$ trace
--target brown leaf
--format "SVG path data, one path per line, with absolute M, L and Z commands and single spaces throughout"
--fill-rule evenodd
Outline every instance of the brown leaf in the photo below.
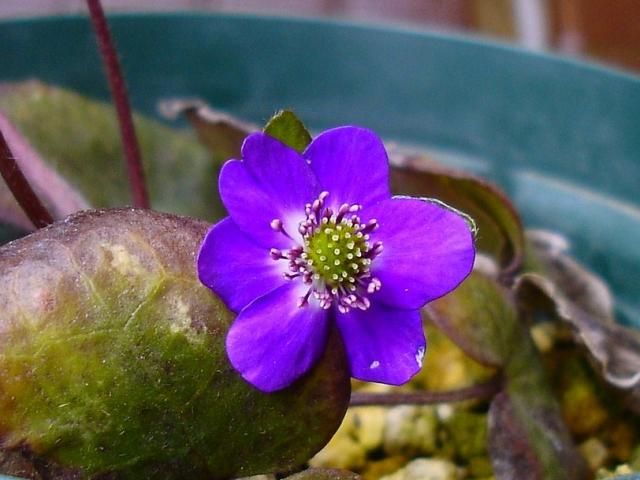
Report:
M 243 121 L 225 113 L 211 108 L 204 102 L 198 99 L 171 99 L 163 101 L 159 104 L 159 109 L 162 115 L 171 119 L 184 115 L 195 129 L 199 139 L 209 150 L 213 154 L 216 161 L 221 163 L 231 158 L 240 158 L 240 149 L 246 136 L 255 131 L 260 131 L 259 127 L 248 122 Z
M 565 297 L 586 312 L 599 318 L 608 323 L 614 322 L 613 316 L 614 306 L 612 294 L 604 281 L 571 258 L 568 254 L 570 247 L 569 242 L 562 236 L 556 233 L 542 230 L 527 230 L 526 237 L 531 254 L 535 257 L 534 262 L 536 266 L 532 269 L 552 280 Z
M 550 279 L 534 273 L 527 273 L 517 279 L 515 289 L 517 296 L 526 308 L 541 308 L 547 311 L 551 310 L 557 317 L 571 326 L 576 340 L 584 346 L 606 381 L 618 388 L 630 391 L 635 400 L 634 410 L 640 411 L 640 333 L 636 330 L 617 324 L 608 316 L 598 316 L 570 300 L 565 293 Z
M 640 332 L 616 323 L 613 314 L 613 301 L 609 289 L 602 280 L 565 254 L 569 245 L 556 235 L 545 232 L 528 232 L 528 237 L 537 271 L 523 274 L 517 279 L 514 287 L 516 295 L 522 308 L 530 310 L 540 310 L 550 313 L 570 326 L 575 339 L 585 347 L 591 359 L 607 382 L 618 388 L 629 392 L 632 399 L 631 407 L 640 412 Z
M 505 195 L 497 187 L 483 179 L 462 171 L 448 168 L 438 164 L 422 153 L 408 153 L 399 149 L 390 149 L 389 155 L 392 166 L 391 184 L 393 192 L 411 195 L 436 198 L 467 214 L 473 218 L 478 227 L 477 246 L 480 251 L 487 253 L 494 257 L 507 277 L 512 274 L 521 266 L 524 253 L 524 235 L 520 219 L 514 207 Z

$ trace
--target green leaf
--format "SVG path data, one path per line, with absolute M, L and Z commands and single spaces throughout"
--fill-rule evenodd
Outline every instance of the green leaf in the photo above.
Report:
M 517 314 L 513 305 L 506 298 L 506 291 L 493 280 L 477 272 L 473 272 L 457 289 L 447 295 L 427 305 L 424 310 L 428 317 L 471 357 L 481 363 L 491 366 L 503 366 L 511 354 L 513 347 L 512 341 L 517 329 Z
M 264 129 L 265 133 L 279 140 L 299 152 L 302 153 L 311 141 L 311 136 L 301 120 L 290 110 L 281 110 L 272 117 L 267 123 Z
M 438 164 L 425 155 L 416 153 L 407 153 L 401 150 L 389 148 L 389 156 L 392 167 L 391 184 L 394 193 L 423 197 L 436 198 L 461 211 L 473 218 L 478 228 L 476 243 L 479 250 L 493 257 L 507 276 L 518 270 L 522 262 L 524 253 L 524 234 L 519 216 L 508 198 L 494 185 L 469 173 L 448 168 Z
M 224 338 L 234 315 L 195 277 L 195 254 L 209 223 L 146 210 L 123 210 L 85 211 L 0 248 L 0 302 L 3 312 L 0 322 L 0 434 L 5 452 L 19 451 L 31 463 L 81 472 L 81 477 L 104 472 L 118 472 L 118 478 L 228 478 L 275 471 L 285 471 L 305 462 L 331 438 L 343 418 L 350 396 L 349 371 L 340 341 L 334 334 L 322 359 L 310 373 L 283 391 L 265 395 L 245 382 L 227 361 Z M 2 472 L 18 475 L 19 471 Z
M 110 207 L 127 205 L 131 201 L 124 167 L 121 143 L 115 113 L 110 105 L 83 97 L 72 92 L 33 81 L 19 84 L 4 85 L 0 90 L 0 108 L 12 123 L 30 143 L 52 170 L 56 172 L 93 207 Z M 140 144 L 153 208 L 159 210 L 211 220 L 221 218 L 226 213 L 217 199 L 217 170 L 208 153 L 191 135 L 173 130 L 157 122 L 138 115 L 133 115 Z

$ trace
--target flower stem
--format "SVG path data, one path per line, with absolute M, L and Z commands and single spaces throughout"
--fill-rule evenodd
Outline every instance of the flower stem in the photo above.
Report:
M 132 197 L 133 205 L 142 208 L 149 208 L 150 204 L 145 182 L 140 150 L 135 131 L 125 82 L 115 48 L 100 0 L 86 0 L 89 9 L 99 48 L 106 71 L 113 100 L 117 113 Z
M 45 208 L 22 172 L 2 132 L 0 130 L 0 173 L 17 201 L 36 228 L 41 228 L 53 223 L 53 218 L 49 211 Z
M 350 406 L 356 406 L 405 405 L 410 404 L 419 405 L 449 403 L 457 402 L 474 399 L 485 399 L 490 398 L 499 392 L 501 385 L 500 378 L 496 377 L 487 382 L 455 390 L 435 392 L 419 391 L 414 392 L 392 393 L 378 393 L 354 392 L 351 397 Z

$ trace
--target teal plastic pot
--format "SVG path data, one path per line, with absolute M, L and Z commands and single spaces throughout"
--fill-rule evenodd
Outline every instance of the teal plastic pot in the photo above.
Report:
M 166 97 L 197 96 L 242 117 L 262 122 L 280 107 L 292 107 L 314 129 L 350 123 L 371 127 L 387 138 L 440 151 L 442 159 L 493 179 L 509 193 L 522 213 L 527 226 L 557 230 L 570 238 L 576 256 L 603 276 L 614 290 L 620 320 L 640 327 L 640 99 L 640 79 L 591 65 L 479 41 L 411 30 L 360 26 L 331 22 L 257 17 L 254 16 L 175 15 L 112 16 L 111 22 L 125 68 L 134 107 L 154 115 L 157 101 Z M 109 97 L 90 26 L 85 18 L 50 18 L 0 23 L 0 81 L 35 77 L 105 99 Z
M 343 124 L 360 124 L 374 129 L 387 138 L 437 151 L 441 159 L 492 179 L 506 190 L 522 213 L 527 226 L 557 230 L 570 238 L 576 256 L 607 279 L 616 296 L 619 320 L 640 327 L 640 121 L 640 79 L 595 66 L 474 40 L 410 30 L 359 26 L 331 22 L 240 16 L 189 15 L 113 16 L 111 23 L 124 65 L 134 107 L 154 115 L 157 101 L 169 97 L 201 97 L 218 107 L 254 121 L 263 121 L 281 107 L 293 107 L 310 127 L 317 129 Z M 0 81 L 12 81 L 35 77 L 107 100 L 108 93 L 91 28 L 85 18 L 48 18 L 44 19 L 0 22 Z

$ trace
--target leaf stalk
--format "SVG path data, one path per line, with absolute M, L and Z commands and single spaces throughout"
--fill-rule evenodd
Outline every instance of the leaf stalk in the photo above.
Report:
M 117 115 L 126 163 L 126 167 L 129 179 L 133 205 L 140 208 L 150 208 L 150 203 L 145 181 L 141 155 L 138 141 L 135 132 L 127 90 L 123 74 L 121 69 L 116 50 L 100 0 L 86 0 L 95 32 L 99 49 L 103 62 Z
M 351 396 L 350 406 L 382 406 L 405 405 L 424 405 L 459 402 L 467 400 L 475 400 L 492 398 L 499 392 L 502 386 L 502 382 L 499 376 L 497 376 L 486 382 L 455 390 L 433 392 L 425 391 L 406 392 L 396 393 L 380 393 L 354 392 Z
M 36 228 L 41 228 L 53 223 L 53 217 L 40 200 L 21 170 L 2 132 L 0 130 L 0 173 L 17 201 Z

